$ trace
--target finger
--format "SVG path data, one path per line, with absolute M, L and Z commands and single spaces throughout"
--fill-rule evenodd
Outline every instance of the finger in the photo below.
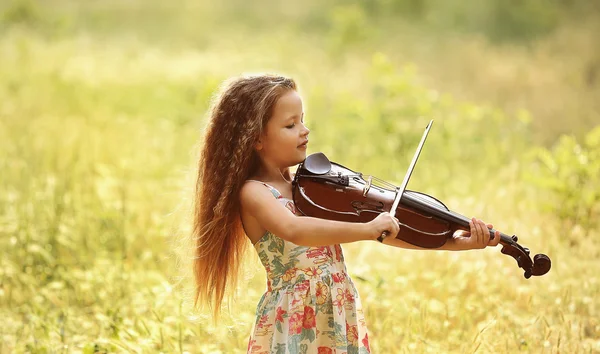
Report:
M 477 231 L 476 220 L 477 219 L 473 218 L 470 222 L 470 230 L 469 239 L 465 241 L 467 242 L 471 245 L 470 248 L 474 248 L 478 247 L 477 244 Z
M 484 234 L 484 239 L 483 237 L 484 244 L 483 242 L 484 247 L 485 247 L 492 244 L 491 243 L 497 238 L 495 231 L 492 235 L 489 231 L 493 229 L 493 225 L 491 224 L 485 224 L 484 222 L 484 228 L 483 226 Z
M 477 219 L 476 224 L 477 235 L 476 239 L 477 241 L 477 245 L 480 247 L 485 247 L 488 241 L 484 242 L 485 226 L 485 224 L 479 219 Z
M 498 230 L 496 230 L 494 236 L 495 236 L 493 240 L 490 240 L 490 246 L 492 246 L 494 247 L 498 245 L 500 241 L 501 238 L 500 233 Z
M 453 235 L 455 237 L 469 237 L 470 233 L 471 232 L 464 230 L 459 230 L 461 229 L 457 230 L 456 230 Z
M 489 240 L 488 245 L 489 246 L 493 246 L 491 247 L 497 246 L 500 241 L 500 232 L 497 230 L 495 230 L 494 234 L 494 238 Z
M 497 238 L 495 234 L 496 234 L 494 231 L 494 234 L 490 234 L 490 241 L 495 240 L 493 239 Z M 493 229 L 493 225 L 492 224 L 488 224 L 486 225 L 489 230 L 492 230 Z
M 471 233 L 471 237 L 472 237 L 474 242 L 477 243 L 478 243 L 479 232 L 478 227 L 478 222 L 476 218 L 473 218 L 472 222 Z
M 489 230 L 487 227 L 486 223 L 481 220 L 480 219 L 481 237 L 481 247 L 484 248 L 487 246 L 490 240 L 490 236 Z
M 472 218 L 469 223 L 470 227 L 470 233 L 469 231 L 470 237 L 476 238 L 476 231 L 477 233 L 475 222 L 475 218 Z
M 474 218 L 473 223 L 473 229 L 471 233 L 471 237 L 473 238 L 473 242 L 478 245 L 479 244 L 478 240 L 479 234 L 478 226 L 478 222 L 476 218 Z
M 390 236 L 396 237 L 398 233 L 397 229 L 397 225 L 396 218 L 391 216 L 391 214 L 387 213 L 387 218 L 390 218 L 386 221 L 388 222 L 386 226 L 385 227 L 386 238 Z
M 487 247 L 492 239 L 492 234 L 490 234 L 490 229 L 488 226 L 489 224 L 484 223 L 486 222 L 481 221 L 482 231 L 482 248 L 483 248 Z

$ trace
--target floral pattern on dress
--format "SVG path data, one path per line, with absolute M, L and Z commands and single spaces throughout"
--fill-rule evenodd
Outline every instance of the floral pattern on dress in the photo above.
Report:
M 284 240 L 267 231 L 254 246 L 267 273 L 267 287 L 256 308 L 256 320 L 253 326 L 248 345 L 247 353 L 303 354 L 305 353 L 358 354 L 370 353 L 366 323 L 359 295 L 346 269 L 342 249 L 339 244 L 329 246 L 313 247 L 300 246 Z M 265 183 L 261 182 L 270 189 L 274 196 L 293 213 L 297 213 L 293 201 L 283 197 L 275 188 Z

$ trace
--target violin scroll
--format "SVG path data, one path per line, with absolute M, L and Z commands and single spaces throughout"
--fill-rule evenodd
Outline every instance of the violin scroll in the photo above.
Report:
M 518 266 L 524 270 L 524 276 L 527 280 L 532 276 L 540 276 L 545 274 L 551 269 L 551 260 L 546 254 L 536 254 L 532 260 L 530 257 L 530 252 L 528 248 L 523 247 L 517 243 L 518 238 L 515 236 L 509 237 L 501 233 L 501 243 L 503 247 L 501 252 L 514 258 L 517 262 Z

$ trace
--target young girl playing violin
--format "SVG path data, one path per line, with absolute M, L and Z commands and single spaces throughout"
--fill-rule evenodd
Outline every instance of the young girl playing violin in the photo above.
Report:
M 235 287 L 242 257 L 248 241 L 252 244 L 266 270 L 267 287 L 256 308 L 256 318 L 249 340 L 248 353 L 369 353 L 369 337 L 359 295 L 346 269 L 340 244 L 366 240 L 375 241 L 384 231 L 395 236 L 399 231 L 399 222 L 388 213 L 382 213 L 369 223 L 351 223 L 299 216 L 293 203 L 290 167 L 299 164 L 306 158 L 309 130 L 304 123 L 303 104 L 292 79 L 272 74 L 234 78 L 225 84 L 212 106 L 200 156 L 196 187 L 194 215 L 196 302 L 209 305 L 217 317 L 228 286 Z M 493 226 L 472 218 L 469 232 L 457 234 L 439 249 L 464 250 L 498 245 L 499 233 L 490 241 L 488 229 Z M 389 236 L 384 242 L 398 247 L 420 248 Z

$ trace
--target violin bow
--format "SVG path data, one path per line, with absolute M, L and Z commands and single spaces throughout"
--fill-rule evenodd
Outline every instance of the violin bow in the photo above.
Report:
M 420 142 L 417 148 L 403 180 L 401 186 L 396 188 L 396 195 L 390 211 L 391 216 L 395 217 L 396 210 L 403 194 L 406 188 L 415 166 L 416 166 L 417 161 L 433 123 L 433 118 L 427 125 L 423 134 Z M 384 239 L 389 236 L 389 231 L 385 231 L 376 239 L 380 242 L 383 242 Z

